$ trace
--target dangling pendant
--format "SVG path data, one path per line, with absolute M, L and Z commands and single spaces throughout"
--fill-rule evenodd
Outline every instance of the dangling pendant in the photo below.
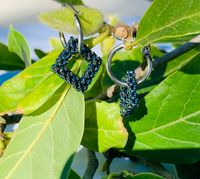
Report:
M 127 71 L 126 75 L 122 78 L 122 81 L 126 83 L 128 85 L 120 87 L 120 113 L 123 118 L 127 117 L 132 113 L 134 109 L 137 105 L 139 100 L 138 99 L 136 91 L 137 87 L 137 82 L 135 78 L 135 75 L 133 71 Z
M 78 51 L 78 39 L 73 37 L 70 37 L 70 39 L 66 45 L 64 49 L 56 60 L 51 69 L 61 78 L 71 85 L 76 89 L 82 92 L 86 91 L 93 78 L 98 71 L 102 63 L 102 59 L 99 57 L 93 52 L 85 45 L 84 44 L 80 52 L 80 54 Z M 78 54 L 78 52 L 89 64 L 84 73 L 80 79 L 78 76 L 68 69 L 66 65 L 70 62 L 69 61 L 73 55 Z

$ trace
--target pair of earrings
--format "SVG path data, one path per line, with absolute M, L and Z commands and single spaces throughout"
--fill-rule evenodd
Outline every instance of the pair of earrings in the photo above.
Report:
M 63 33 L 59 32 L 61 42 L 64 48 L 64 49 L 58 57 L 55 62 L 52 66 L 52 70 L 61 78 L 71 85 L 77 90 L 82 92 L 86 91 L 93 78 L 98 71 L 102 63 L 102 59 L 93 52 L 87 46 L 83 44 L 83 34 L 80 22 L 78 16 L 78 12 L 71 6 L 74 11 L 74 16 L 75 22 L 77 26 L 79 34 L 78 39 L 71 36 L 67 43 Z M 111 63 L 112 59 L 116 52 L 124 48 L 124 44 L 121 44 L 112 49 L 108 57 L 106 66 L 107 72 L 110 77 L 116 84 L 120 86 L 120 112 L 122 117 L 127 117 L 131 114 L 138 103 L 138 98 L 136 93 L 137 85 L 141 83 L 148 78 L 151 73 L 152 69 L 152 61 L 148 47 L 144 47 L 142 51 L 147 60 L 147 71 L 145 75 L 140 79 L 136 80 L 134 71 L 128 71 L 122 79 L 121 81 L 116 78 L 112 72 L 111 67 Z M 80 78 L 66 67 L 72 57 L 77 54 L 81 55 L 89 64 L 84 73 Z

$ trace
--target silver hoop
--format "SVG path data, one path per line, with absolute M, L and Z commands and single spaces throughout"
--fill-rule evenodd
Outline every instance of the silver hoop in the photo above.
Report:
M 116 52 L 124 48 L 126 46 L 123 44 L 119 44 L 121 45 L 118 45 L 112 49 L 108 57 L 107 63 L 106 65 L 106 69 L 109 76 L 112 80 L 114 82 L 118 85 L 121 86 L 126 86 L 128 85 L 124 82 L 123 82 L 116 78 L 116 77 L 113 73 L 111 69 L 111 63 L 112 59 Z M 138 79 L 137 80 L 137 84 L 139 84 L 146 80 L 150 75 L 152 71 L 153 68 L 152 63 L 152 59 L 150 55 L 149 49 L 146 45 L 142 50 L 142 52 L 145 57 L 147 61 L 147 69 L 146 73 L 142 78 Z
M 79 36 L 78 34 L 78 47 L 79 53 L 83 45 L 83 32 L 82 27 L 80 21 L 78 17 L 78 13 L 79 13 L 73 6 L 69 4 L 69 5 L 74 12 L 74 18 L 76 26 L 77 26 Z M 59 34 L 60 40 L 64 48 L 67 44 L 67 41 L 66 40 L 63 32 L 59 32 Z

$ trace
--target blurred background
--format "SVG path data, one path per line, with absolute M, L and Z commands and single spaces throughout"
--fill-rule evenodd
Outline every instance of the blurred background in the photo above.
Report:
M 16 30 L 21 32 L 25 37 L 30 45 L 31 51 L 31 55 L 34 59 L 35 56 L 32 50 L 37 47 L 42 50 L 46 51 L 50 50 L 50 46 L 48 40 L 51 37 L 58 37 L 58 32 L 42 24 L 38 21 L 37 16 L 40 12 L 43 12 L 60 8 L 61 4 L 53 0 L 10 0 L 0 1 L 0 41 L 6 43 L 7 43 L 7 37 L 9 25 L 12 24 Z M 139 20 L 146 10 L 151 3 L 151 1 L 147 0 L 125 0 L 127 1 L 121 0 L 83 0 L 84 3 L 89 6 L 100 10 L 105 15 L 105 19 L 110 14 L 114 15 L 118 15 L 120 19 L 121 19 L 128 24 L 132 24 L 134 22 Z
M 59 8 L 60 8 L 60 4 L 55 1 L 51 0 L 25 0 L 27 1 L 21 0 L 8 0 L 4 1 L 0 1 L 0 25 L 6 27 L 4 26 L 8 26 L 11 22 L 13 24 L 19 22 L 17 23 L 30 22 L 37 21 L 37 14 L 41 12 L 52 10 Z M 151 2 L 147 0 L 125 0 L 127 1 L 121 0 L 83 0 L 83 2 L 87 5 L 98 9 L 106 15 L 112 14 L 116 14 L 122 17 L 131 17 L 135 16 L 139 17 L 143 15 L 143 14 L 150 4 Z

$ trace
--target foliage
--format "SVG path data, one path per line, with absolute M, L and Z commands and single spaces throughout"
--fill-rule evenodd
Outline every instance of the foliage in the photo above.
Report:
M 0 87 L 0 157 L 0 178 L 81 178 L 71 167 L 74 155 L 81 144 L 90 150 L 104 153 L 109 161 L 115 157 L 115 153 L 132 158 L 142 159 L 158 162 L 166 162 L 176 164 L 179 176 L 190 175 L 191 170 L 181 170 L 183 166 L 197 165 L 200 160 L 200 103 L 199 99 L 200 93 L 200 47 L 198 46 L 172 59 L 168 58 L 167 62 L 156 66 L 149 79 L 138 86 L 139 105 L 129 118 L 122 119 L 119 112 L 119 101 L 118 88 L 113 89 L 113 83 L 106 73 L 105 66 L 108 54 L 115 44 L 116 40 L 112 35 L 111 31 L 116 22 L 116 18 L 106 24 L 101 12 L 92 8 L 84 6 L 82 1 L 57 0 L 62 3 L 75 4 L 74 8 L 79 11 L 79 16 L 85 36 L 92 36 L 84 41 L 91 48 L 100 44 L 102 54 L 103 64 L 85 94 L 78 92 L 51 71 L 51 67 L 63 48 L 59 40 L 55 38 L 50 39 L 50 43 L 53 48 L 51 52 L 44 52 L 39 49 L 34 49 L 39 60 L 32 64 L 29 46 L 22 34 L 10 26 L 8 38 L 8 46 L 0 42 L 0 70 L 6 70 L 11 71 L 20 70 L 19 74 L 4 82 Z M 151 45 L 151 55 L 158 60 L 167 53 L 158 48 L 156 42 L 170 42 L 175 46 L 180 45 L 200 32 L 200 24 L 198 20 L 200 15 L 200 0 L 187 1 L 171 0 L 165 1 L 155 0 L 140 21 L 135 41 L 131 45 L 136 46 L 132 50 L 119 52 L 114 56 L 112 68 L 117 77 L 121 78 L 127 70 L 133 69 L 143 62 L 144 58 L 141 52 L 141 46 Z M 42 13 L 38 16 L 42 22 L 59 31 L 76 34 L 77 30 L 74 22 L 72 9 L 67 7 L 55 11 Z M 123 171 L 119 174 L 111 173 L 105 178 L 113 178 L 117 176 L 123 178 L 164 178 L 155 174 L 149 173 L 131 173 Z M 18 114 L 22 115 L 18 128 L 9 138 L 3 131 L 6 122 L 13 123 L 12 118 L 7 119 L 8 115 L 14 115 Z M 75 56 L 73 65 L 68 66 L 76 75 L 81 75 L 85 69 L 87 64 L 79 56 Z M 106 155 L 112 150 L 112 158 Z
M 153 3 L 140 22 L 140 23 L 136 40 L 137 45 L 138 44 L 145 45 L 150 44 L 157 41 L 168 40 L 168 41 L 173 40 L 178 37 L 182 37 L 194 34 L 196 34 L 200 33 L 200 24 L 198 20 L 200 16 L 200 4 L 198 0 L 188 1 L 180 1 L 176 0 L 174 1 L 170 0 L 165 3 L 162 1 L 157 0 L 153 2 Z
M 43 22 L 51 27 L 56 29 L 62 32 L 72 33 L 73 34 L 77 34 L 78 32 L 76 25 L 74 21 L 74 16 L 73 18 L 74 13 L 72 9 L 69 7 L 65 7 L 65 8 L 58 10 L 50 12 L 44 13 L 42 13 L 39 15 L 39 19 Z M 98 11 L 94 9 L 83 6 L 75 6 L 76 10 L 79 12 L 79 16 L 78 16 L 81 22 L 82 27 L 84 35 L 92 35 L 96 33 L 103 24 L 103 18 L 102 14 Z

